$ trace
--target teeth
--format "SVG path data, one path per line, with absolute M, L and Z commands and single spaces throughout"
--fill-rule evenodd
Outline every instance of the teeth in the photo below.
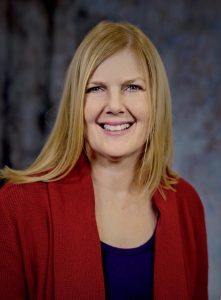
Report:
M 105 130 L 112 131 L 119 131 L 124 130 L 130 127 L 130 124 L 126 123 L 127 124 L 116 125 L 112 125 L 104 124 L 103 126 Z

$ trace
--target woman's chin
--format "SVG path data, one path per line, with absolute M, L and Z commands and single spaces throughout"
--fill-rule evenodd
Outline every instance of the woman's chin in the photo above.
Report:
M 108 151 L 110 152 L 98 153 L 93 153 L 93 156 L 95 160 L 106 160 L 112 162 L 119 162 L 126 159 L 136 160 L 140 152 L 133 152 L 133 153 L 118 151 Z

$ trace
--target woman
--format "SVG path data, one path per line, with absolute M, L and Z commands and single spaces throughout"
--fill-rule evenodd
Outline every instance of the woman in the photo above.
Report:
M 9 181 L 1 191 L 0 196 L 0 252 L 0 294 L 3 299 L 106 299 L 189 299 L 207 299 L 207 250 L 205 225 L 203 208 L 199 198 L 192 186 L 178 176 L 171 170 L 172 138 L 170 94 L 166 74 L 158 52 L 148 38 L 136 27 L 127 23 L 100 22 L 84 39 L 74 55 L 68 71 L 58 116 L 51 134 L 39 157 L 28 169 L 21 171 L 5 168 L 0 175 Z

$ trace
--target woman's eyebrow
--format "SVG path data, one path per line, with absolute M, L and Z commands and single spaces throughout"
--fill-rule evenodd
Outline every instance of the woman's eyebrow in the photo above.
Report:
M 123 81 L 123 84 L 129 84 L 134 82 L 138 80 L 140 80 L 144 82 L 145 84 L 145 79 L 141 77 L 135 77 L 137 78 L 130 79 Z M 106 85 L 106 83 L 101 81 L 92 81 L 87 84 L 98 85 Z
M 129 84 L 134 82 L 140 80 L 144 82 L 145 82 L 145 79 L 141 77 L 136 77 L 138 78 L 135 78 L 124 81 L 124 84 Z
M 105 85 L 105 82 L 99 81 L 92 81 L 87 84 L 91 85 L 89 84 L 98 85 Z

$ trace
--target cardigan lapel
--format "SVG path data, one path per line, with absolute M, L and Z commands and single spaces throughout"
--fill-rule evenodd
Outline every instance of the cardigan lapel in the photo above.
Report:
M 90 176 L 89 166 L 80 160 L 77 166 L 63 179 L 57 182 L 49 184 L 49 196 L 51 204 L 52 217 L 54 230 L 54 281 L 55 299 L 61 300 L 62 299 L 68 300 L 73 299 L 84 300 L 88 299 L 95 300 L 101 300 L 105 299 L 105 294 L 104 285 L 100 244 L 95 215 L 94 198 L 92 183 Z
M 159 217 L 156 232 L 155 251 L 154 274 L 154 299 L 161 300 L 161 299 L 180 300 L 188 300 L 189 298 L 187 294 L 187 284 L 185 274 L 185 267 L 184 265 L 182 243 L 179 224 L 179 219 L 177 205 L 176 192 L 169 190 L 165 190 L 166 200 L 164 200 L 158 190 L 154 195 L 153 202 L 159 213 Z

